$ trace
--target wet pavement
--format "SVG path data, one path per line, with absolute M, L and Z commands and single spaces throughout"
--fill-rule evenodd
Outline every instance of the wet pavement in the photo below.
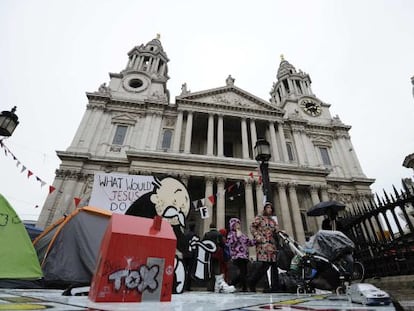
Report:
M 396 305 L 400 305 L 403 310 L 408 311 L 414 311 L 414 275 L 405 275 L 399 276 L 367 279 L 366 282 L 370 283 L 384 290 L 391 295 L 394 301 L 396 301 Z
M 147 301 L 136 303 L 94 303 L 86 296 L 62 296 L 62 290 L 34 290 L 0 289 L 0 310 L 75 310 L 133 310 L 154 311 L 158 310 L 167 311 L 183 311 L 187 310 L 196 311 L 235 310 L 308 310 L 331 311 L 335 310 L 348 311 L 379 310 L 384 311 L 399 310 L 397 305 L 395 309 L 393 304 L 386 306 L 366 306 L 349 302 L 347 296 L 333 294 L 329 292 L 318 292 L 314 294 L 296 294 L 276 293 L 272 294 L 256 293 L 247 293 L 219 294 L 203 291 L 192 291 L 181 294 L 173 295 L 170 302 Z

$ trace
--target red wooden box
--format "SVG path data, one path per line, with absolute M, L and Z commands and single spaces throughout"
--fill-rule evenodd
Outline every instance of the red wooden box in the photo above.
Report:
M 127 302 L 156 301 L 171 301 L 174 275 L 174 260 L 176 248 L 176 238 L 171 226 L 168 222 L 157 216 L 153 219 L 119 214 L 114 213 L 111 218 L 101 244 L 96 270 L 93 277 L 89 294 L 89 299 L 95 302 Z

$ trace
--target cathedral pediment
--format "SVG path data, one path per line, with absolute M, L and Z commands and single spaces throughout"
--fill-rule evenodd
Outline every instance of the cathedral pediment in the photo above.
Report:
M 234 86 L 228 86 L 220 88 L 212 89 L 192 93 L 188 92 L 177 97 L 177 101 L 188 101 L 196 103 L 231 107 L 243 109 L 264 110 L 271 110 L 271 111 L 283 113 L 281 109 L 276 107 L 265 101 L 241 89 Z
M 329 148 L 332 144 L 331 140 L 325 137 L 321 136 L 314 135 L 311 139 L 313 144 L 315 145 L 324 146 L 329 146 Z
M 130 125 L 132 125 L 136 123 L 136 117 L 130 114 L 124 113 L 120 114 L 118 114 L 113 116 L 111 120 L 113 124 L 114 123 L 132 124 Z

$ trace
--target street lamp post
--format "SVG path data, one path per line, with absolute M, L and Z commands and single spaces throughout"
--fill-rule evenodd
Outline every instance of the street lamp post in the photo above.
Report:
M 255 158 L 260 164 L 260 169 L 262 177 L 263 187 L 264 201 L 271 201 L 268 199 L 269 193 L 269 185 L 270 187 L 268 168 L 268 162 L 271 156 L 270 151 L 270 144 L 264 139 L 258 139 L 256 143 L 254 148 L 255 152 Z
M 0 115 L 0 136 L 11 136 L 15 129 L 19 123 L 17 115 L 15 113 L 16 109 L 15 105 L 11 111 L 3 111 Z

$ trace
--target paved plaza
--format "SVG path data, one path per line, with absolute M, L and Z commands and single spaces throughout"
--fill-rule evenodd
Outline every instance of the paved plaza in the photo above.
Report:
M 66 310 L 131 310 L 156 311 L 160 310 L 165 311 L 183 311 L 187 310 L 196 311 L 237 310 L 305 310 L 309 311 L 314 310 L 321 310 L 332 311 L 336 310 L 347 311 L 379 310 L 384 311 L 398 310 L 398 308 L 394 308 L 393 304 L 386 306 L 364 306 L 360 304 L 350 303 L 345 295 L 341 296 L 327 292 L 322 292 L 310 295 L 303 295 L 279 293 L 275 294 L 251 293 L 217 294 L 204 291 L 192 291 L 172 296 L 171 302 L 152 302 L 150 301 L 138 303 L 94 303 L 85 296 L 62 296 L 62 290 L 32 290 L 0 289 L 0 310 L 51 310 L 55 311 Z

